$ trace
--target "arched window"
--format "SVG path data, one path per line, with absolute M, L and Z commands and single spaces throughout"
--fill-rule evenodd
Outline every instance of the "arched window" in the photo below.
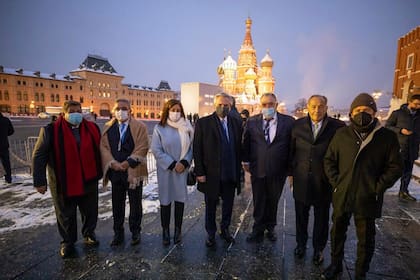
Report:
M 5 90 L 4 93 L 4 100 L 7 100 L 5 101 L 9 100 L 9 94 L 7 90 Z
M 39 101 L 39 93 L 37 92 L 35 92 L 35 96 L 34 97 L 35 101 Z
M 70 100 L 73 100 L 73 96 L 71 94 L 70 96 Z
M 19 91 L 17 91 L 17 93 L 16 97 L 18 101 L 21 101 L 22 99 L 22 93 Z
M 59 94 L 56 94 L 55 99 L 56 102 L 60 102 Z
M 84 98 L 82 97 L 80 97 L 80 103 L 83 103 L 84 102 Z
M 54 94 L 51 94 L 50 99 L 51 102 L 54 102 L 55 101 L 54 97 Z
M 68 101 L 69 99 L 68 95 L 66 93 L 65 98 L 65 100 Z
M 41 93 L 40 96 L 40 102 L 44 102 L 45 101 L 45 97 L 44 93 Z

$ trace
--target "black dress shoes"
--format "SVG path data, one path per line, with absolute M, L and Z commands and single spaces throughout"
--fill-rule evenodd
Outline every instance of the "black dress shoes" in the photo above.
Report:
M 99 241 L 96 238 L 95 234 L 91 234 L 89 235 L 88 235 L 84 237 L 84 241 L 83 241 L 86 246 L 95 247 L 99 245 Z
M 261 243 L 263 241 L 264 235 L 263 233 L 259 232 L 257 232 L 253 231 L 252 233 L 247 236 L 246 241 L 250 243 Z
M 136 245 L 140 243 L 141 239 L 140 233 L 133 233 L 132 236 L 131 244 L 132 246 Z
M 331 280 L 336 279 L 342 272 L 342 265 L 337 265 L 331 264 L 325 269 L 321 276 L 322 279 Z
M 304 257 L 303 256 L 305 255 L 306 248 L 302 246 L 299 246 L 299 245 L 295 248 L 294 253 L 294 255 L 298 258 L 300 259 Z
M 220 233 L 220 237 L 226 241 L 226 242 L 230 243 L 234 243 L 235 240 L 234 239 L 230 233 L 228 229 L 222 229 Z
M 215 245 L 215 236 L 213 235 L 208 235 L 207 240 L 206 238 L 206 243 L 205 243 L 207 247 L 214 247 Z
M 322 252 L 322 251 L 315 250 L 314 253 L 312 260 L 314 264 L 318 266 L 321 265 L 324 260 L 324 258 Z
M 403 200 L 410 201 L 416 201 L 417 199 L 413 196 L 411 194 L 410 195 L 408 191 L 406 192 L 404 192 L 400 191 L 399 194 L 399 198 Z
M 64 259 L 68 258 L 74 255 L 75 251 L 75 249 L 74 244 L 66 243 L 61 243 L 60 247 L 60 251 L 59 252 L 61 257 Z
M 111 247 L 112 245 L 112 247 L 121 245 L 124 241 L 124 236 L 122 235 L 116 234 L 113 239 L 110 244 Z
M 274 230 L 275 229 L 269 229 L 271 230 L 267 230 L 266 235 L 266 236 L 270 241 L 275 242 L 277 240 L 277 236 Z

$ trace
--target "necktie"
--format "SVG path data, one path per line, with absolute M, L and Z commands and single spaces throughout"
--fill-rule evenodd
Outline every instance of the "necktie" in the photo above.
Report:
M 125 123 L 121 123 L 120 126 L 120 142 L 123 143 L 125 139 L 126 125 Z
M 229 136 L 227 124 L 226 119 L 223 119 L 221 120 L 224 134 L 228 142 L 229 142 Z
M 314 139 L 316 138 L 319 131 L 319 125 L 320 127 L 319 123 L 315 123 L 314 125 L 314 129 L 313 133 Z
M 269 120 L 265 120 L 266 122 L 264 129 L 264 133 L 265 139 L 267 144 L 270 144 L 271 140 L 270 142 L 270 123 L 271 119 L 267 119 Z

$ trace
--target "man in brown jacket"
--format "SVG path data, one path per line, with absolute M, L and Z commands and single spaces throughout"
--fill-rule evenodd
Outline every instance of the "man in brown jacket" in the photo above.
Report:
M 105 188 L 109 179 L 112 184 L 112 204 L 114 224 L 114 237 L 110 246 L 116 246 L 122 244 L 124 240 L 124 226 L 126 193 L 128 193 L 130 207 L 129 222 L 129 227 L 132 234 L 131 244 L 136 246 L 140 241 L 140 237 L 142 213 L 142 188 L 144 179 L 148 176 L 146 158 L 149 147 L 147 129 L 144 123 L 135 120 L 131 118 L 131 113 L 130 102 L 125 99 L 117 99 L 113 111 L 115 117 L 105 124 L 101 140 L 100 149 L 102 159 L 104 178 L 103 183 Z

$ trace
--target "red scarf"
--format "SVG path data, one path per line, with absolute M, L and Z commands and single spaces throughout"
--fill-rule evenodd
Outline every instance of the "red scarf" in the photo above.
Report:
M 56 169 L 57 185 L 61 186 L 62 192 L 68 196 L 79 196 L 85 193 L 84 187 L 85 183 L 99 179 L 102 175 L 99 150 L 100 134 L 98 127 L 94 123 L 83 120 L 79 127 L 80 139 L 79 148 L 69 123 L 63 117 L 59 117 L 53 125 L 54 137 L 53 141 L 56 165 Z

